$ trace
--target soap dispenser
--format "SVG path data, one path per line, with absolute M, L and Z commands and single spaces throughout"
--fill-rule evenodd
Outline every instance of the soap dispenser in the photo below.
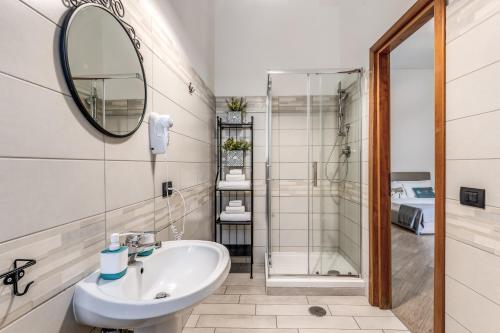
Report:
M 105 280 L 114 280 L 118 279 L 122 277 L 126 274 L 128 266 L 128 247 L 120 245 L 119 240 L 120 235 L 117 233 L 113 233 L 110 237 L 110 243 L 109 247 L 102 251 L 100 255 L 100 277 Z

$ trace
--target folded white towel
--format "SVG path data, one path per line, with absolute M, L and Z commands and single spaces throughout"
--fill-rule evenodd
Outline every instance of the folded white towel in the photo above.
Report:
M 220 221 L 224 221 L 239 222 L 237 221 L 243 222 L 250 221 L 251 219 L 251 213 L 249 212 L 242 213 L 236 214 L 229 214 L 225 212 L 221 212 L 220 217 Z
M 236 175 L 226 174 L 226 181 L 244 181 L 245 179 L 245 175 Z
M 228 205 L 231 207 L 237 207 L 242 206 L 242 200 L 232 200 L 230 201 L 229 201 Z
M 242 169 L 231 169 L 229 173 L 232 175 L 242 175 Z
M 245 207 L 243 206 L 236 207 L 226 206 L 225 212 L 226 211 L 228 213 L 244 213 L 245 211 Z
M 249 190 L 250 188 L 250 181 L 244 180 L 246 181 L 220 181 L 218 187 L 219 189 L 228 190 Z

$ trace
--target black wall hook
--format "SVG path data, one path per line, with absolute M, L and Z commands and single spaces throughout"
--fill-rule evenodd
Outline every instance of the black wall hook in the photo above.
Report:
M 35 282 L 33 281 L 27 284 L 23 292 L 19 292 L 18 283 L 25 275 L 25 268 L 32 266 L 36 264 L 36 260 L 32 259 L 14 259 L 14 269 L 6 273 L 0 275 L 0 279 L 3 278 L 3 285 L 13 285 L 14 296 L 22 296 L 26 294 L 31 286 Z M 18 262 L 27 262 L 23 265 L 18 268 Z
M 191 95 L 195 92 L 195 88 L 192 83 L 193 82 L 189 82 L 188 90 L 190 95 Z

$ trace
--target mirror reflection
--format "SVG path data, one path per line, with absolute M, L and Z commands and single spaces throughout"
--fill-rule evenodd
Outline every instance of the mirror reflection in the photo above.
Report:
M 90 4 L 76 8 L 67 22 L 64 49 L 66 60 L 66 74 L 72 94 L 84 115 L 101 131 L 111 136 L 126 136 L 131 134 L 140 126 L 145 109 L 146 101 L 146 87 L 143 67 L 136 49 L 124 26 L 116 17 L 101 7 Z

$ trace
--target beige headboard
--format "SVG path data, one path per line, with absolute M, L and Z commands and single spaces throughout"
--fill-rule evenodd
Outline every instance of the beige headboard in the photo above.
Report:
M 392 172 L 391 175 L 391 181 L 415 181 L 430 180 L 431 176 L 430 172 Z

